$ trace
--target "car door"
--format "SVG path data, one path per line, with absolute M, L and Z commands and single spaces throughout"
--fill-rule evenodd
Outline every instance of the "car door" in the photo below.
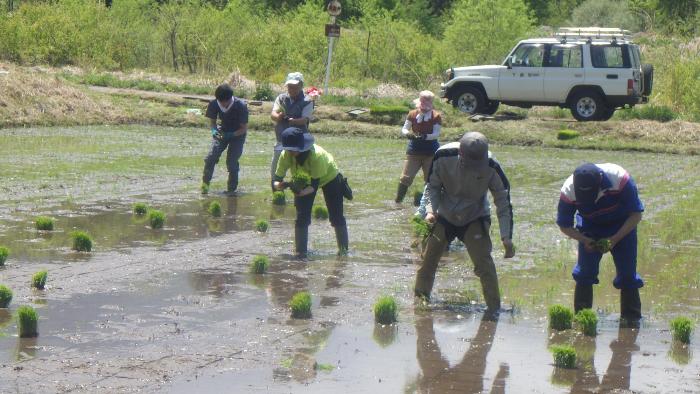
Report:
M 592 43 L 590 46 L 590 59 L 592 67 L 587 70 L 586 77 L 587 84 L 601 87 L 606 96 L 625 96 L 627 93 L 627 80 L 631 77 L 629 71 L 631 69 L 629 52 L 626 50 L 626 46 L 607 43 Z
M 548 102 L 559 103 L 565 102 L 569 92 L 573 86 L 583 84 L 585 77 L 585 70 L 583 66 L 583 61 L 581 44 L 572 44 L 563 43 L 551 45 L 545 59 L 544 80 L 544 101 Z
M 544 43 L 523 43 L 511 54 L 510 64 L 510 68 L 502 70 L 499 77 L 499 87 L 500 99 L 503 101 L 527 101 L 538 102 L 544 100 L 544 90 L 543 86 L 544 76 L 544 55 L 546 47 Z

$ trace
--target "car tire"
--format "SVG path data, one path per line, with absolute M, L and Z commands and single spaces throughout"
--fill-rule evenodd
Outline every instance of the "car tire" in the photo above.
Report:
M 612 108 L 607 108 L 602 114 L 599 120 L 602 121 L 606 121 L 612 118 L 616 110 L 617 109 L 610 107 Z
M 498 109 L 500 102 L 496 100 L 490 100 L 484 109 L 482 113 L 488 115 L 492 115 L 496 113 Z
M 600 94 L 592 90 L 583 90 L 576 93 L 572 98 L 570 104 L 570 109 L 574 118 L 579 121 L 594 121 L 601 120 L 604 114 L 608 110 L 605 102 Z
M 486 106 L 486 100 L 485 96 L 480 89 L 472 86 L 466 86 L 458 91 L 453 97 L 452 102 L 453 106 L 464 113 L 471 114 L 483 113 Z
M 642 92 L 643 96 L 648 96 L 651 94 L 653 86 L 653 78 L 654 70 L 653 65 L 649 64 L 642 64 L 643 86 L 643 90 Z

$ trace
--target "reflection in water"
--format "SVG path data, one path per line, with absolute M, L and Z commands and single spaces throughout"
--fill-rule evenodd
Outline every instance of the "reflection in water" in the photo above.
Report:
M 9 309 L 1 308 L 0 309 L 0 329 L 3 329 L 9 325 L 9 324 L 12 320 L 12 315 Z
M 277 306 L 286 308 L 289 301 L 296 292 L 304 291 L 308 289 L 308 279 L 286 272 L 279 272 L 283 265 L 288 269 L 295 271 L 300 271 L 305 269 L 307 263 L 303 261 L 292 261 L 282 262 L 281 260 L 279 264 L 271 264 L 270 269 L 270 290 L 272 302 Z
M 691 350 L 689 345 L 674 340 L 671 344 L 671 347 L 668 353 L 669 357 L 676 363 L 680 365 L 686 365 L 690 363 L 692 356 Z
M 333 289 L 340 288 L 342 284 L 342 280 L 344 279 L 344 272 L 347 265 L 347 256 L 338 256 L 335 260 L 333 264 L 333 268 L 326 280 L 326 289 Z
M 391 345 L 395 340 L 397 336 L 398 332 L 398 324 L 383 325 L 375 322 L 373 333 L 373 338 L 376 343 L 383 348 Z
M 18 338 L 18 344 L 16 354 L 16 360 L 20 361 L 28 359 L 35 358 L 37 353 L 38 345 L 38 337 L 32 338 Z
M 475 335 L 472 339 L 470 347 L 461 360 L 457 365 L 451 367 L 447 360 L 442 354 L 435 336 L 433 325 L 434 321 L 432 315 L 429 316 L 416 316 L 417 354 L 418 362 L 422 371 L 417 380 L 417 391 L 423 393 L 466 393 L 478 393 L 484 391 L 483 380 L 487 357 L 493 343 L 498 321 L 498 317 L 488 316 L 483 317 Z M 505 392 L 505 382 L 509 373 L 509 367 L 505 364 L 501 364 L 490 392 Z
M 214 296 L 220 298 L 231 293 L 234 285 L 240 281 L 239 277 L 233 273 L 222 271 L 190 271 L 188 274 L 188 282 L 193 289 L 199 292 L 203 292 Z

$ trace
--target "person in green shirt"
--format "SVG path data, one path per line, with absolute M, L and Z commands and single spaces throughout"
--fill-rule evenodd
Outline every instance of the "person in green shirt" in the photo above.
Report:
M 343 197 L 352 198 L 349 189 L 338 169 L 332 155 L 315 143 L 311 134 L 297 127 L 289 127 L 282 132 L 281 139 L 283 152 L 278 162 L 274 178 L 273 186 L 277 191 L 292 186 L 283 180 L 288 170 L 294 176 L 301 173 L 307 174 L 310 178 L 310 183 L 294 191 L 295 197 L 294 201 L 297 213 L 295 224 L 295 248 L 297 256 L 306 258 L 308 239 L 308 228 L 311 222 L 311 214 L 314 200 L 318 189 L 322 189 L 331 224 L 335 230 L 339 254 L 345 254 L 348 249 L 348 232 L 345 218 L 343 214 Z

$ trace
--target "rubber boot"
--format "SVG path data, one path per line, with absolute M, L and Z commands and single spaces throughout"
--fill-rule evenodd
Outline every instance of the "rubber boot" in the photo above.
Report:
M 494 276 L 483 275 L 479 278 L 482 286 L 483 295 L 487 305 L 487 309 L 486 314 L 489 315 L 498 314 L 501 307 L 500 292 L 497 278 L 494 273 Z
M 308 225 L 303 227 L 295 227 L 295 252 L 297 257 L 301 258 L 305 258 L 307 255 L 308 233 Z
M 630 289 L 632 288 L 622 288 L 620 297 L 621 324 L 623 324 L 623 319 L 628 325 L 633 325 L 641 319 L 641 302 L 638 288 Z
M 229 173 L 228 177 L 227 188 L 227 193 L 230 195 L 234 195 L 236 192 L 238 184 L 238 178 L 237 174 L 233 174 Z
M 408 186 L 401 183 L 399 183 L 395 200 L 396 203 L 401 203 L 403 200 L 408 190 Z
M 593 295 L 592 285 L 582 285 L 577 283 L 575 287 L 574 298 L 574 309 L 576 313 L 583 309 L 592 309 Z
M 349 244 L 349 238 L 348 234 L 347 225 L 343 225 L 341 226 L 335 226 L 335 232 L 338 249 L 338 255 L 340 256 L 348 254 Z

